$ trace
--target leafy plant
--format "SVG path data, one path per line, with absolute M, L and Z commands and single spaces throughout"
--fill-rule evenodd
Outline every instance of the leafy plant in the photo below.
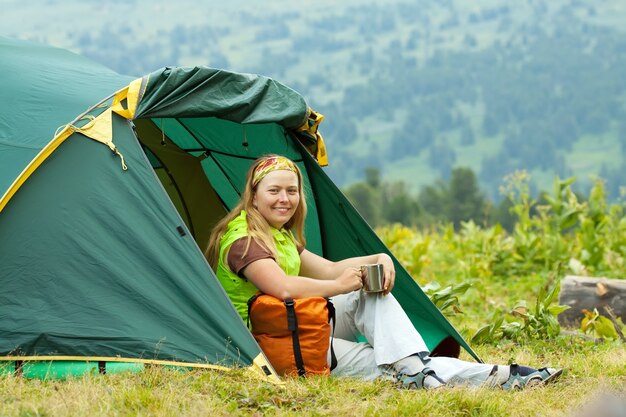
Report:
M 550 291 L 545 290 L 542 286 L 533 310 L 528 308 L 525 301 L 521 301 L 511 310 L 510 314 L 515 317 L 521 319 L 522 325 L 519 331 L 532 338 L 552 338 L 558 336 L 560 332 L 560 326 L 557 319 L 558 315 L 571 307 L 567 306 L 559 305 L 552 305 L 556 298 L 559 292 L 560 284 L 556 283 Z
M 490 323 L 480 328 L 471 338 L 472 342 L 480 344 L 496 342 L 504 338 L 516 341 L 524 337 L 532 339 L 539 339 L 554 338 L 560 334 L 560 326 L 557 319 L 558 315 L 569 308 L 570 306 L 552 305 L 559 291 L 560 285 L 556 284 L 549 292 L 542 287 L 535 303 L 534 308 L 530 308 L 525 300 L 520 300 L 506 315 L 498 310 L 494 313 Z
M 480 327 L 471 338 L 471 342 L 475 344 L 483 344 L 492 343 L 500 340 L 503 336 L 503 326 L 505 318 L 503 313 L 499 309 L 495 309 L 487 325 Z
M 620 337 L 617 326 L 624 328 L 624 326 L 621 322 L 621 318 L 616 320 L 616 325 L 608 318 L 600 314 L 596 307 L 594 310 L 590 311 L 586 309 L 583 310 L 584 317 L 581 323 L 581 331 L 587 334 L 591 333 L 598 338 L 617 340 Z
M 431 300 L 444 314 L 449 316 L 458 314 L 462 312 L 459 301 L 459 296 L 463 295 L 471 286 L 471 283 L 465 282 L 445 287 L 442 290 L 440 284 L 432 282 L 422 288 L 422 289 Z

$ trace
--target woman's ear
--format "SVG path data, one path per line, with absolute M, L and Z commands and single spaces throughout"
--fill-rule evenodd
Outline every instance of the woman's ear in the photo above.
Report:
M 258 209 L 257 204 L 256 193 L 257 192 L 253 193 L 253 198 L 252 203 L 253 207 Z

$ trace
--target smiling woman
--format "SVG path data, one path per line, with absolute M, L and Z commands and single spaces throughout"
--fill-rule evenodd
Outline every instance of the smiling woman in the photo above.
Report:
M 254 173 L 253 183 L 257 190 L 253 198 L 253 205 L 272 227 L 280 230 L 291 219 L 299 205 L 300 200 L 299 183 L 299 178 L 294 164 L 286 158 L 281 157 L 267 158 L 263 166 L 258 166 Z
M 307 211 L 301 171 L 291 160 L 275 154 L 258 158 L 249 168 L 241 200 L 229 214 L 217 224 L 211 235 L 206 255 L 224 289 L 245 321 L 252 315 L 252 322 L 260 322 L 252 307 L 249 314 L 248 300 L 255 300 L 258 291 L 284 302 L 285 306 L 298 305 L 301 299 L 320 297 L 330 298 L 335 309 L 333 350 L 319 352 L 315 359 L 326 358 L 331 375 L 350 376 L 366 379 L 386 378 L 393 379 L 404 388 L 435 388 L 445 385 L 488 385 L 509 389 L 544 383 L 557 378 L 562 370 L 548 368 L 536 369 L 514 365 L 509 367 L 465 362 L 452 357 L 433 357 L 425 342 L 391 292 L 395 283 L 395 266 L 390 256 L 384 253 L 349 258 L 333 262 L 307 250 L 304 234 L 304 223 Z M 363 276 L 360 265 L 381 264 L 383 272 L 383 290 L 378 293 L 362 292 Z M 291 315 L 282 333 L 298 329 L 298 322 Z M 293 352 L 297 350 L 297 330 L 293 337 Z M 265 345 L 278 351 L 286 346 Z M 297 365 L 301 376 L 305 373 L 303 366 Z

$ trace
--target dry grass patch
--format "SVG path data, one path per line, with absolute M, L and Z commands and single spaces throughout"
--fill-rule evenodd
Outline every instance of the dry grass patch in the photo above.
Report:
M 607 393 L 617 397 L 626 393 L 626 353 L 622 344 L 597 345 L 563 338 L 549 343 L 537 342 L 527 346 L 480 346 L 477 351 L 487 362 L 504 363 L 513 358 L 521 363 L 560 365 L 566 367 L 566 373 L 556 384 L 517 392 L 506 392 L 492 389 L 446 388 L 434 391 L 400 391 L 389 382 L 330 378 L 288 379 L 283 387 L 251 378 L 245 372 L 180 371 L 154 366 L 136 374 L 96 375 L 63 381 L 43 380 L 27 380 L 21 377 L 5 376 L 0 378 L 0 416 L 196 416 L 304 416 L 512 416 L 568 416 Z

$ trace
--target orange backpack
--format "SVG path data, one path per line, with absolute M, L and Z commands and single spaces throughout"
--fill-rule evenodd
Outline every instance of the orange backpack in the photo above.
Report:
M 330 320 L 334 322 L 335 310 L 331 301 L 323 297 L 315 297 L 281 300 L 267 294 L 257 293 L 248 300 L 248 318 L 253 336 L 278 374 L 283 375 L 295 375 L 304 376 L 312 374 L 321 375 L 328 375 L 336 365 L 336 360 L 330 340 L 331 332 Z M 327 363 L 327 353 L 330 345 L 331 351 L 331 368 Z

